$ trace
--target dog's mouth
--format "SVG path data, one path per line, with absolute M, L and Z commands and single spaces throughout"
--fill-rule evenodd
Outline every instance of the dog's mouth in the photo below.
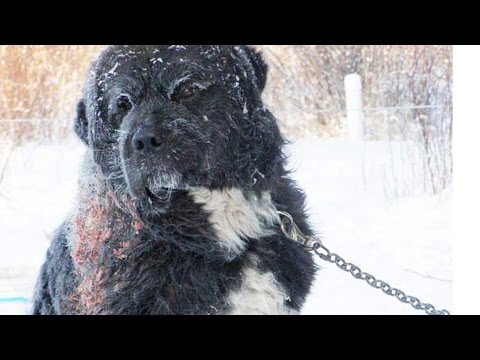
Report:
M 164 169 L 158 169 L 154 170 L 149 174 L 143 171 L 137 171 L 129 169 L 124 169 L 124 176 L 126 187 L 132 198 L 139 202 L 146 201 L 150 203 L 154 201 L 159 202 L 168 200 L 172 193 L 182 190 L 186 190 L 187 186 L 182 182 L 182 176 L 175 171 L 167 171 Z
M 142 192 L 140 193 L 136 190 L 135 194 L 131 194 L 138 210 L 142 214 L 148 215 L 151 214 L 158 214 L 163 212 L 166 208 L 170 202 L 172 196 L 178 192 L 179 190 L 171 188 L 159 188 L 154 191 L 148 187 L 144 187 Z
M 163 202 L 168 201 L 173 193 L 176 193 L 182 190 L 187 190 L 183 188 L 181 188 L 161 187 L 154 190 L 148 187 L 145 187 L 145 195 L 146 199 L 151 201 L 152 202 Z
M 154 188 L 146 186 L 144 187 L 143 194 L 136 194 L 135 196 L 139 206 L 146 210 L 157 209 L 163 207 L 170 202 L 171 198 L 177 194 L 188 190 L 188 187 L 180 185 L 175 187 L 156 187 Z

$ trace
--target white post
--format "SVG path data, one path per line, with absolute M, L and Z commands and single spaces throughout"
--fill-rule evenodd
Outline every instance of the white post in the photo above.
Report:
M 345 81 L 346 109 L 348 129 L 350 139 L 361 141 L 364 137 L 364 117 L 362 105 L 362 88 L 361 75 L 355 74 L 350 74 L 345 77 Z

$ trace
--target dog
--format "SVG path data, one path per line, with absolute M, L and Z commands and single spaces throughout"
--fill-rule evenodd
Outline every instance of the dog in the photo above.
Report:
M 56 232 L 40 271 L 34 293 L 33 314 L 161 314 L 165 315 L 182 314 L 198 315 L 217 314 L 298 314 L 309 292 L 317 269 L 311 254 L 282 234 L 278 210 L 292 215 L 303 233 L 313 235 L 305 210 L 305 195 L 292 178 L 286 166 L 287 159 L 282 149 L 286 143 L 280 132 L 275 118 L 262 102 L 262 93 L 266 85 L 268 68 L 261 54 L 250 46 L 151 45 L 145 46 L 109 46 L 95 59 L 87 76 L 82 98 L 78 103 L 74 129 L 87 148 L 81 167 L 75 205 Z

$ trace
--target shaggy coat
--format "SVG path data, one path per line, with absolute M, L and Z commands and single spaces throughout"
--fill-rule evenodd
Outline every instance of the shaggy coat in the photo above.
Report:
M 81 171 L 75 206 L 57 231 L 39 275 L 34 298 L 33 314 L 295 314 L 300 310 L 310 289 L 316 268 L 311 255 L 281 233 L 277 210 L 290 213 L 304 233 L 311 234 L 304 209 L 304 194 L 289 176 L 282 147 L 284 143 L 275 118 L 263 105 L 261 95 L 267 81 L 267 67 L 260 54 L 249 46 L 207 46 L 160 45 L 156 46 L 112 46 L 103 51 L 93 63 L 85 85 L 83 98 L 78 104 L 75 131 L 87 147 Z

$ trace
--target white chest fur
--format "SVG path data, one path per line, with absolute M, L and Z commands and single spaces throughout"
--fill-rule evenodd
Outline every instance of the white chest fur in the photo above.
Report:
M 193 188 L 189 192 L 195 202 L 201 205 L 210 215 L 209 219 L 217 235 L 217 240 L 235 254 L 239 254 L 245 249 L 245 238 L 259 239 L 272 234 L 272 226 L 279 223 L 279 217 L 273 204 L 269 193 L 265 192 L 260 198 L 252 194 L 248 199 L 241 190 L 234 188 L 219 190 L 211 190 L 203 188 Z
M 263 193 L 260 198 L 253 195 L 247 198 L 241 190 L 235 188 L 220 190 L 210 190 L 203 188 L 195 188 L 190 190 L 190 194 L 195 202 L 201 205 L 203 209 L 210 214 L 209 219 L 217 235 L 217 240 L 235 254 L 239 254 L 244 251 L 247 237 L 259 241 L 263 237 L 273 234 L 272 226 L 278 226 L 280 220 L 269 193 Z M 245 315 L 250 314 L 295 314 L 296 312 L 288 308 L 285 304 L 287 296 L 283 288 L 277 281 L 271 272 L 261 272 L 258 268 L 258 258 L 250 256 L 242 271 L 242 280 L 240 288 L 233 291 L 228 295 L 228 302 L 230 306 L 229 314 Z
M 287 296 L 283 288 L 276 280 L 274 276 L 271 272 L 260 272 L 257 267 L 258 259 L 252 255 L 242 271 L 242 282 L 239 289 L 230 293 L 228 297 L 228 302 L 230 306 L 230 310 L 229 315 L 294 315 L 298 313 L 295 310 L 288 308 L 285 303 Z

